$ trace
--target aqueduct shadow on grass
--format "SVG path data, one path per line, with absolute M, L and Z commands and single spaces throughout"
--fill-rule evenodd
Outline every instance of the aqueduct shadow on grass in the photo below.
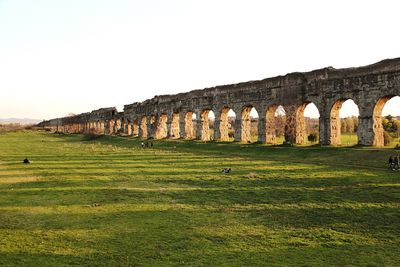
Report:
M 67 133 L 84 133 L 92 131 L 101 134 L 119 134 L 138 136 L 143 139 L 152 138 L 158 139 L 169 138 L 229 141 L 229 124 L 227 113 L 230 109 L 235 115 L 233 140 L 246 143 L 253 141 L 251 137 L 252 123 L 251 110 L 255 110 L 258 115 L 256 130 L 257 142 L 275 144 L 277 141 L 276 134 L 275 113 L 280 105 L 285 111 L 284 132 L 285 140 L 291 143 L 302 144 L 307 143 L 307 137 L 304 110 L 309 103 L 314 103 L 319 112 L 319 144 L 340 145 L 340 124 L 339 111 L 344 101 L 351 99 L 357 104 L 359 111 L 357 136 L 359 145 L 383 146 L 384 142 L 382 123 L 382 108 L 389 99 L 400 94 L 400 57 L 357 68 L 342 69 L 326 68 L 303 73 L 294 73 L 267 79 L 214 87 L 173 95 L 158 96 L 140 103 L 125 105 L 122 113 L 113 108 L 104 108 L 71 117 L 60 118 L 42 122 L 39 126 L 48 127 L 55 131 Z

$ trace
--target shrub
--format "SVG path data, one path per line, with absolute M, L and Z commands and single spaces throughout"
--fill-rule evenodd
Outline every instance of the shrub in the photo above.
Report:
M 318 138 L 318 135 L 314 133 L 312 133 L 308 135 L 308 141 L 312 142 L 316 142 Z
M 90 131 L 84 134 L 85 140 L 91 141 L 89 140 L 94 140 L 100 137 L 96 132 L 95 128 L 91 128 L 88 130 Z
M 0 124 L 0 132 L 15 132 L 24 130 L 24 126 L 18 123 L 9 123 L 7 124 Z
M 384 131 L 384 145 L 386 146 L 390 144 L 393 140 L 392 136 L 391 136 L 388 132 Z

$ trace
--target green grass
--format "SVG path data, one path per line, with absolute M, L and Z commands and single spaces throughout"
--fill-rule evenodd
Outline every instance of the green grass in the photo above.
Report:
M 341 134 L 341 142 L 342 146 L 352 146 L 357 144 L 358 142 L 358 140 L 357 133 L 351 133 L 353 134 L 345 133 L 343 134 Z
M 387 156 L 394 154 L 394 150 L 363 147 L 350 147 L 338 148 L 314 146 L 300 147 L 270 146 L 257 144 L 221 143 L 207 143 L 191 141 L 154 141 L 154 149 L 141 149 L 138 139 L 106 136 L 89 142 L 79 135 L 58 135 L 46 133 L 27 132 L 0 134 L 0 266 L 272 266 L 398 266 L 400 259 L 400 173 L 388 171 L 386 165 Z M 231 167 L 234 171 L 227 176 L 220 173 L 222 167 Z M 33 162 L 28 165 L 20 163 L 26 156 Z

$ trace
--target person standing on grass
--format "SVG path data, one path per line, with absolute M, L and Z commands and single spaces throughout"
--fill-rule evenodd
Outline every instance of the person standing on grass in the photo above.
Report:
M 388 161 L 389 165 L 389 168 L 392 170 L 394 170 L 394 160 L 392 156 L 390 156 Z

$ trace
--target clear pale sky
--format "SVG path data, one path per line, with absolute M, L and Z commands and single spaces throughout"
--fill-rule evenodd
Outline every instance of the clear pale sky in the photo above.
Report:
M 341 0 L 330 1 L 312 0 L 249 1 L 221 0 L 111 0 L 106 1 L 98 0 L 0 0 L 0 118 L 21 117 L 44 119 L 63 116 L 69 113 L 80 113 L 103 107 L 115 106 L 122 111 L 123 105 L 147 99 L 156 95 L 177 93 L 212 86 L 266 78 L 295 71 L 307 71 L 328 66 L 339 68 L 366 65 L 388 58 L 400 57 L 399 2 L 386 0 L 375 1 Z M 384 112 L 400 115 L 399 101 L 393 101 L 392 107 L 386 107 Z M 358 110 L 350 107 L 345 113 L 350 115 Z

